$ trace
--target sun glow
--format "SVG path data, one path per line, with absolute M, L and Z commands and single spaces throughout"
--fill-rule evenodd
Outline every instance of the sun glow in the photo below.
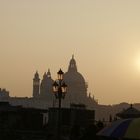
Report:
M 139 70 L 140 72 L 140 53 L 135 59 L 135 65 L 138 71 Z

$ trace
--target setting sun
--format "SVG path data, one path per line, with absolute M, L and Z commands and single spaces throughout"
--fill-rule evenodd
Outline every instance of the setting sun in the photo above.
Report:
M 137 55 L 135 59 L 135 63 L 134 63 L 138 71 L 140 71 L 140 54 L 138 55 Z

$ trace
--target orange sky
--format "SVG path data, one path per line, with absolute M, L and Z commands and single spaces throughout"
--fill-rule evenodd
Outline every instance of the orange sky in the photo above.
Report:
M 123 102 L 130 102 L 128 103 L 140 102 L 140 15 L 140 1 L 138 0 L 0 0 L 0 80 L 0 87 L 5 88 L 10 91 L 10 96 L 32 96 L 32 80 L 34 72 L 38 70 L 42 79 L 42 74 L 50 68 L 53 78 L 56 79 L 56 73 L 60 67 L 65 71 L 67 71 L 68 64 L 72 54 L 75 54 L 75 58 L 77 62 L 79 72 L 82 73 L 89 85 L 89 91 L 98 99 L 100 104 L 113 104 Z

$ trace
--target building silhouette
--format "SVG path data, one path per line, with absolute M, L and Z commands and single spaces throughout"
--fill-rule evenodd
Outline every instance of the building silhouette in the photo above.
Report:
M 66 96 L 62 103 L 63 106 L 66 107 L 70 107 L 70 104 L 84 104 L 89 107 L 92 107 L 98 104 L 96 100 L 95 101 L 93 97 L 89 96 L 91 95 L 88 96 L 87 89 L 88 87 L 86 82 L 83 76 L 79 73 L 77 68 L 76 61 L 74 58 L 74 55 L 73 55 L 69 63 L 68 70 L 64 75 L 64 81 L 67 83 L 68 87 L 67 95 Z M 52 85 L 54 81 L 51 77 L 51 73 L 49 69 L 47 73 L 45 72 L 43 76 L 43 78 L 40 84 L 40 80 L 38 72 L 35 73 L 33 80 L 33 98 L 37 99 L 44 100 L 49 104 L 49 107 L 51 107 L 53 103 L 54 106 L 57 105 L 57 100 L 54 99 L 54 97 L 52 89 Z
M 9 91 L 5 90 L 7 89 L 1 89 L 0 87 L 0 98 L 9 98 Z
M 73 55 L 68 64 L 68 69 L 64 75 L 64 78 L 65 82 L 68 86 L 68 90 L 64 100 L 62 100 L 62 107 L 66 108 L 64 107 L 70 108 L 70 105 L 73 104 L 78 105 L 82 104 L 86 105 L 86 108 L 89 109 L 95 110 L 95 119 L 98 120 L 103 120 L 108 121 L 109 115 L 113 115 L 111 116 L 113 117 L 124 108 L 128 108 L 130 104 L 126 103 L 122 103 L 114 105 L 106 105 L 98 104 L 97 100 L 93 98 L 95 97 L 90 93 L 88 93 L 88 87 L 86 82 L 82 74 L 79 72 L 75 58 Z M 48 72 L 44 72 L 43 78 L 40 78 L 40 74 L 36 71 L 33 78 L 33 90 L 32 97 L 13 97 L 9 96 L 9 92 L 8 91 L 4 89 L 0 89 L 0 101 L 5 101 L 10 103 L 11 105 L 16 106 L 21 105 L 24 107 L 28 108 L 47 109 L 51 107 L 58 107 L 58 103 L 52 91 L 52 84 L 54 81 L 51 75 L 51 72 L 48 68 Z M 140 110 L 140 104 L 134 104 L 135 107 Z
M 130 107 L 126 108 L 128 109 L 123 109 L 122 111 L 117 113 L 116 116 L 123 119 L 132 118 L 139 118 L 140 116 L 140 111 L 138 109 L 134 108 L 132 104 L 131 103 Z
M 44 99 L 48 101 L 52 101 L 53 99 L 52 85 L 54 81 L 53 80 L 51 77 L 51 74 L 49 68 L 47 73 L 45 72 L 43 76 L 43 78 L 41 82 L 40 89 L 40 96 L 38 96 L 42 99 Z
M 68 88 L 67 95 L 65 99 L 65 103 L 71 104 L 72 103 L 76 103 L 81 104 L 79 103 L 83 104 L 87 104 L 87 101 L 86 101 L 88 97 L 87 96 L 87 85 L 83 76 L 78 72 L 76 62 L 74 58 L 74 56 L 72 56 L 72 59 L 71 59 L 68 67 L 68 71 L 64 74 L 64 79 L 68 86 Z

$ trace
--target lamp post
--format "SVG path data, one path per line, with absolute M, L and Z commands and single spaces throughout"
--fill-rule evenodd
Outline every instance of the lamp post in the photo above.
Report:
M 53 91 L 56 98 L 57 99 L 58 99 L 59 106 L 58 107 L 58 122 L 57 129 L 58 133 L 57 131 L 58 135 L 58 139 L 60 140 L 60 135 L 61 137 L 60 132 L 61 124 L 60 120 L 61 122 L 61 100 L 64 99 L 67 91 L 67 86 L 63 80 L 63 77 L 64 73 L 61 69 L 57 72 L 58 78 L 58 79 L 54 81 L 53 86 Z

